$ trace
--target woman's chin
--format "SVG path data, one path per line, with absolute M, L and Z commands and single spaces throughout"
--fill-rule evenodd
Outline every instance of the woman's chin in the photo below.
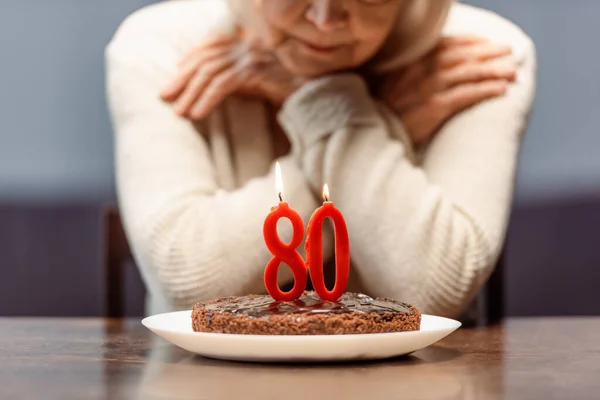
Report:
M 285 60 L 287 61 L 282 61 L 283 66 L 291 73 L 296 76 L 307 78 L 315 78 L 335 72 L 337 68 L 333 66 L 329 66 L 321 65 L 304 61 Z
M 329 63 L 322 60 L 310 59 L 312 58 L 297 55 L 283 54 L 280 53 L 278 58 L 283 67 L 287 69 L 291 73 L 296 76 L 307 78 L 314 78 L 332 73 L 340 69 L 337 63 Z

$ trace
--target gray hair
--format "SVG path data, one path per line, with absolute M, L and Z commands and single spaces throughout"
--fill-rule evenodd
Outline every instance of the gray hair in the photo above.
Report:
M 454 0 L 406 0 L 406 5 L 399 15 L 394 28 L 374 60 L 377 71 L 383 71 L 397 68 L 415 61 L 434 48 L 440 38 Z

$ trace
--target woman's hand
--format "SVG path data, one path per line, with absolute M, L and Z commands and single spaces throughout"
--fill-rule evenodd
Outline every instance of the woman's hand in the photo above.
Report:
M 179 73 L 161 92 L 162 99 L 173 103 L 174 110 L 178 115 L 196 119 L 202 119 L 228 96 L 235 93 L 261 97 L 278 106 L 302 84 L 301 80 L 293 76 L 279 64 L 274 55 L 262 49 L 259 44 L 246 42 L 236 35 L 216 37 L 194 48 L 186 54 L 179 64 Z
M 487 99 L 503 95 L 516 76 L 516 66 L 508 61 L 498 59 L 512 54 L 509 47 L 492 43 L 482 38 L 470 36 L 445 37 L 430 54 L 415 63 L 385 77 L 380 88 L 380 96 L 400 117 L 415 145 L 423 144 L 437 131 L 444 122 L 461 111 Z

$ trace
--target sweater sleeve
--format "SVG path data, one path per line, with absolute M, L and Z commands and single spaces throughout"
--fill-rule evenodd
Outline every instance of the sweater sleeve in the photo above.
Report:
M 409 156 L 410 146 L 393 137 L 404 136 L 392 131 L 392 125 L 370 95 L 361 78 L 351 74 L 332 76 L 308 83 L 288 99 L 279 117 L 293 143 L 294 157 L 308 178 L 314 192 L 319 193 L 324 182 L 330 185 L 331 198 L 344 214 L 350 233 L 352 261 L 359 279 L 373 295 L 394 297 L 414 303 L 425 312 L 456 317 L 486 281 L 494 266 L 503 243 L 512 196 L 519 146 L 534 92 L 534 47 L 530 43 L 526 55 L 521 61 L 518 80 L 503 97 L 482 103 L 456 117 L 445 126 L 426 152 L 423 163 L 416 166 Z
M 223 296 L 264 292 L 263 275 L 265 265 L 272 256 L 264 244 L 262 230 L 265 217 L 276 203 L 274 168 L 265 176 L 253 179 L 243 187 L 229 191 L 221 190 L 205 137 L 211 133 L 175 115 L 168 104 L 161 101 L 158 94 L 161 86 L 173 74 L 179 55 L 167 40 L 150 40 L 146 29 L 135 30 L 136 26 L 123 29 L 106 49 L 107 94 L 114 127 L 115 145 L 116 181 L 119 203 L 126 231 L 138 265 L 151 294 L 160 296 L 174 308 L 189 308 L 194 302 Z M 286 194 L 295 200 L 292 205 L 306 222 L 317 204 L 301 172 L 291 158 L 280 159 L 286 182 Z M 281 227 L 282 238 L 291 237 L 291 228 Z M 283 272 L 280 276 L 288 281 L 292 274 Z

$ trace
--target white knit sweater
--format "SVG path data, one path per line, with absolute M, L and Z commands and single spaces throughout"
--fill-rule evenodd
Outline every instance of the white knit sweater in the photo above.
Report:
M 450 120 L 427 147 L 416 155 L 398 118 L 370 97 L 360 77 L 348 74 L 325 77 L 306 84 L 287 100 L 278 117 L 292 144 L 292 153 L 281 160 L 287 202 L 300 213 L 306 223 L 321 201 L 322 184 L 329 183 L 332 199 L 345 216 L 351 240 L 352 273 L 348 289 L 411 302 L 426 313 L 457 317 L 489 277 L 503 245 L 523 132 L 533 99 L 535 82 L 535 52 L 531 40 L 513 24 L 490 12 L 457 3 L 452 9 L 444 33 L 474 33 L 512 46 L 519 66 L 518 78 L 505 96 L 475 106 Z M 122 25 L 106 50 L 108 99 L 114 123 L 118 195 L 125 228 L 150 296 L 149 314 L 190 307 L 194 302 L 229 295 L 264 293 L 263 270 L 271 255 L 263 242 L 262 227 L 270 208 L 276 204 L 273 151 L 266 107 L 261 101 L 232 97 L 201 124 L 177 117 L 157 93 L 176 71 L 176 64 L 184 52 L 217 29 L 230 29 L 221 22 L 229 18 L 223 0 L 170 1 L 145 8 L 131 15 Z M 325 255 L 330 262 L 333 255 L 331 232 L 327 231 Z M 281 284 L 291 280 L 290 272 L 282 272 Z

